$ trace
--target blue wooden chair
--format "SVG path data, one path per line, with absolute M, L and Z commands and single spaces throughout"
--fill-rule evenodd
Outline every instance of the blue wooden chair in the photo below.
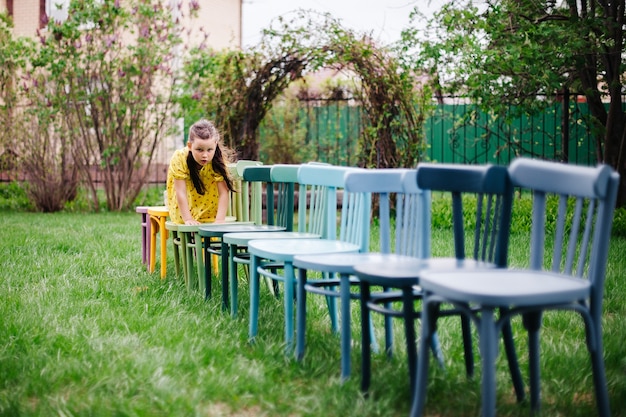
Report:
M 229 282 L 230 282 L 230 307 L 233 318 L 237 315 L 238 291 L 237 283 L 238 279 L 238 265 L 243 265 L 247 270 L 250 262 L 250 256 L 247 249 L 248 242 L 253 239 L 289 237 L 290 238 L 298 238 L 295 234 L 283 234 L 279 236 L 273 231 L 269 231 L 269 227 L 280 228 L 286 232 L 293 232 L 294 216 L 294 199 L 295 185 L 298 180 L 297 175 L 300 164 L 277 164 L 268 166 L 251 166 L 244 169 L 243 176 L 245 181 L 259 188 L 264 185 L 265 206 L 264 217 L 258 216 L 262 221 L 255 224 L 260 225 L 267 225 L 267 229 L 260 228 L 240 233 L 227 233 L 221 237 L 223 244 L 227 245 Z M 310 238 L 310 235 L 298 235 L 302 237 Z M 262 208 L 262 201 L 257 205 Z M 277 270 L 282 265 L 276 265 Z
M 305 239 L 320 238 L 322 234 L 297 231 L 293 232 L 295 201 L 295 188 L 298 183 L 298 172 L 301 164 L 276 164 L 271 166 L 259 167 L 249 167 L 244 170 L 244 175 L 249 182 L 265 182 L 266 214 L 267 227 L 281 228 L 285 229 L 279 232 L 275 230 L 267 231 L 260 228 L 254 231 L 226 233 L 221 236 L 222 242 L 222 247 L 227 246 L 222 250 L 230 257 L 228 270 L 231 275 L 222 282 L 230 281 L 230 304 L 231 314 L 234 318 L 237 314 L 238 294 L 236 268 L 237 264 L 242 264 L 249 268 L 250 255 L 247 249 L 249 240 L 272 239 Z M 264 267 L 275 273 L 283 267 L 283 263 L 278 261 L 271 263 L 265 262 Z M 278 295 L 278 285 L 276 281 L 269 280 L 274 294 Z M 311 162 L 310 164 L 331 166 L 327 164 Z M 317 210 L 323 209 L 323 205 L 318 204 Z M 225 300 L 224 305 L 228 305 Z M 223 288 L 223 296 L 225 292 Z
M 585 167 L 528 159 L 515 159 L 508 169 L 513 186 L 532 191 L 533 203 L 529 267 L 524 269 L 459 270 L 446 272 L 428 271 L 420 275 L 420 284 L 424 292 L 423 322 L 420 350 L 425 354 L 420 355 L 416 388 L 411 416 L 421 416 L 425 404 L 428 367 L 427 341 L 432 337 L 441 305 L 450 303 L 472 318 L 478 328 L 482 361 L 482 416 L 495 416 L 496 406 L 495 364 L 498 351 L 498 333 L 509 321 L 512 315 L 521 315 L 528 334 L 530 397 L 531 409 L 536 412 L 540 406 L 539 335 L 544 310 L 565 310 L 580 313 L 585 326 L 587 347 L 590 354 L 599 416 L 608 416 L 610 413 L 603 358 L 601 319 L 605 275 L 613 215 L 619 181 L 619 177 L 609 166 Z M 551 212 L 548 200 L 558 202 L 558 213 Z M 494 318 L 494 310 L 504 308 L 505 313 Z M 572 372 L 578 372 L 579 362 L 573 361 Z
M 351 172 L 346 175 L 344 192 L 350 197 L 364 193 L 373 194 L 378 204 L 378 215 L 379 231 L 378 238 L 379 252 L 369 252 L 370 226 L 373 220 L 368 212 L 365 219 L 343 219 L 348 223 L 362 224 L 364 242 L 358 243 L 365 248 L 362 252 L 348 255 L 344 254 L 307 255 L 294 257 L 294 265 L 298 270 L 298 277 L 296 343 L 296 356 L 300 361 L 304 354 L 306 323 L 306 293 L 319 294 L 340 299 L 341 313 L 341 375 L 344 380 L 350 375 L 351 325 L 350 300 L 359 298 L 358 292 L 352 292 L 351 287 L 359 284 L 354 275 L 354 265 L 370 261 L 382 261 L 384 254 L 397 253 L 422 259 L 429 256 L 430 238 L 430 193 L 418 189 L 415 177 L 416 171 L 407 169 L 373 169 L 364 171 Z M 391 321 L 387 316 L 385 328 L 387 352 L 391 352 L 393 343 Z M 307 278 L 307 270 L 321 271 L 327 275 L 332 274 L 330 278 L 312 280 Z M 356 209 L 352 214 L 362 216 L 362 212 Z M 396 216 L 393 221 L 391 212 L 395 209 Z M 371 339 L 375 350 L 377 350 L 375 339 Z
M 293 340 L 293 304 L 295 277 L 293 260 L 296 255 L 322 253 L 344 253 L 357 252 L 365 249 L 363 235 L 366 226 L 361 223 L 357 225 L 350 224 L 356 228 L 348 236 L 345 221 L 341 222 L 340 238 L 337 240 L 337 190 L 345 188 L 345 173 L 361 169 L 321 164 L 302 164 L 298 171 L 299 196 L 298 201 L 298 232 L 316 234 L 319 239 L 274 239 L 252 240 L 247 244 L 250 255 L 250 324 L 249 335 L 252 341 L 256 336 L 258 328 L 259 290 L 260 275 L 284 283 L 285 337 L 286 350 L 291 352 Z M 352 205 L 342 204 L 342 219 L 346 219 L 347 213 L 352 210 L 358 210 L 369 215 L 370 195 L 363 192 Z M 329 308 L 333 327 L 337 328 L 334 303 L 329 300 Z M 275 266 L 277 262 L 282 265 L 282 274 L 276 273 Z M 363 214 L 360 218 L 365 221 L 370 220 Z
M 445 199 L 451 203 L 451 233 L 450 240 L 453 244 L 451 257 L 431 257 L 423 260 L 390 254 L 384 262 L 364 263 L 354 267 L 361 284 L 362 330 L 367 328 L 369 317 L 368 310 L 400 318 L 404 321 L 410 387 L 413 393 L 415 385 L 417 356 L 415 322 L 422 314 L 422 310 L 414 308 L 416 301 L 421 299 L 422 292 L 419 286 L 422 273 L 427 270 L 469 270 L 486 267 L 506 267 L 513 190 L 512 192 L 506 167 L 419 163 L 416 175 L 417 187 L 437 194 L 437 199 L 433 198 L 433 202 Z M 505 347 L 512 371 L 514 386 L 519 399 L 523 399 L 524 391 L 510 326 L 508 322 L 503 325 Z M 473 375 L 474 365 L 470 323 L 468 315 L 455 309 L 448 309 L 442 314 L 460 316 L 465 352 L 465 365 L 468 376 Z M 368 332 L 362 332 L 362 390 L 367 391 L 370 385 L 371 373 L 371 353 L 369 347 Z M 472 195 L 476 197 L 476 211 L 463 209 L 463 198 Z M 465 230 L 468 224 L 473 224 L 472 239 L 465 239 Z M 379 287 L 398 290 L 386 292 L 371 290 Z

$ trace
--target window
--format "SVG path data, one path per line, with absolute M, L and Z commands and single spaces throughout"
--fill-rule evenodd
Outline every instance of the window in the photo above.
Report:
M 53 19 L 57 22 L 62 22 L 66 20 L 68 16 L 68 12 L 70 0 L 45 0 L 45 12 L 49 20 Z

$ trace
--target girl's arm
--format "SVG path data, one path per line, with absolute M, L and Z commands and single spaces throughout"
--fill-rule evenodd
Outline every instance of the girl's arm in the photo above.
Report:
M 185 224 L 190 225 L 197 225 L 201 223 L 192 217 L 187 197 L 187 189 L 185 180 L 175 179 L 174 182 L 174 188 L 181 216 Z
M 225 181 L 218 181 L 217 185 L 219 196 L 218 204 L 218 208 L 215 221 L 217 223 L 224 223 L 229 202 L 229 191 Z

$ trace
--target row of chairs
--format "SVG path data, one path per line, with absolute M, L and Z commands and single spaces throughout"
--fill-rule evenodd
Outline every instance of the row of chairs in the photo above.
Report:
M 610 414 L 604 374 L 600 320 L 604 276 L 618 177 L 609 167 L 586 168 L 520 158 L 507 167 L 434 164 L 421 163 L 417 169 L 373 170 L 316 164 L 268 166 L 263 177 L 257 167 L 243 169 L 242 178 L 249 172 L 268 184 L 266 193 L 268 213 L 275 184 L 289 185 L 291 194 L 298 186 L 298 230 L 285 226 L 284 231 L 265 233 L 221 233 L 220 247 L 232 247 L 228 256 L 230 276 L 221 276 L 224 304 L 229 303 L 224 291 L 230 286 L 231 314 L 236 314 L 236 261 L 250 265 L 250 308 L 249 335 L 252 341 L 258 336 L 261 277 L 284 284 L 285 349 L 294 353 L 299 361 L 305 354 L 307 293 L 326 297 L 332 331 L 340 333 L 341 375 L 344 380 L 350 376 L 351 326 L 350 300 L 359 300 L 361 311 L 361 382 L 363 391 L 370 389 L 371 350 L 378 350 L 371 313 L 384 315 L 385 349 L 389 355 L 393 350 L 392 318 L 401 318 L 404 323 L 410 387 L 413 394 L 412 415 L 421 415 L 425 405 L 429 350 L 443 367 L 444 361 L 436 330 L 437 318 L 456 315 L 460 320 L 465 350 L 466 373 L 471 376 L 474 371 L 471 324 L 477 325 L 482 366 L 483 416 L 495 415 L 495 361 L 499 336 L 501 333 L 518 402 L 524 398 L 524 387 L 517 359 L 510 322 L 511 316 L 520 315 L 529 334 L 530 393 L 532 410 L 539 410 L 539 332 L 543 310 L 563 308 L 579 312 L 584 318 L 592 361 L 599 415 Z M 533 194 L 533 219 L 529 265 L 520 270 L 507 266 L 514 189 L 530 190 Z M 451 247 L 432 257 L 431 204 L 450 201 Z M 548 194 L 560 197 L 555 233 L 546 233 L 545 216 Z M 293 221 L 294 199 L 279 197 L 280 204 L 287 204 Z M 422 322 L 418 357 L 415 321 L 421 318 Z M 464 204 L 469 194 L 475 196 L 476 208 Z M 546 252 L 546 240 L 555 239 L 551 252 Z M 205 236 L 205 256 L 211 242 Z M 336 303 L 339 299 L 341 311 L 338 319 Z M 315 270 L 321 278 L 308 277 Z M 210 284 L 210 267 L 205 274 Z M 266 225 L 276 222 L 266 217 Z M 378 235 L 371 243 L 370 235 Z M 294 327 L 294 299 L 296 307 Z
M 470 323 L 477 325 L 482 368 L 483 416 L 495 416 L 495 362 L 501 333 L 517 399 L 524 400 L 525 392 L 514 344 L 510 318 L 520 314 L 529 337 L 530 403 L 534 412 L 540 408 L 539 334 L 543 311 L 559 309 L 576 311 L 583 317 L 587 332 L 587 344 L 591 357 L 599 415 L 610 415 L 602 355 L 601 316 L 604 279 L 613 214 L 619 178 L 608 166 L 581 167 L 528 159 L 517 159 L 509 167 L 420 164 L 416 170 L 362 170 L 345 167 L 342 180 L 337 168 L 305 166 L 299 169 L 300 185 L 325 187 L 328 206 L 326 222 L 322 221 L 322 239 L 313 241 L 255 240 L 248 241 L 251 258 L 250 309 L 250 338 L 256 337 L 258 330 L 258 277 L 265 276 L 285 283 L 285 346 L 291 352 L 294 286 L 297 286 L 296 357 L 300 360 L 304 354 L 307 292 L 328 296 L 331 322 L 335 326 L 334 299 L 341 301 L 341 368 L 344 379 L 350 374 L 350 299 L 359 299 L 361 308 L 362 388 L 368 390 L 370 375 L 370 347 L 374 346 L 370 313 L 377 312 L 389 317 L 400 317 L 404 320 L 409 366 L 409 379 L 414 401 L 411 415 L 421 415 L 425 404 L 429 350 L 443 363 L 436 330 L 438 317 L 458 316 L 461 322 L 467 374 L 473 375 L 473 355 Z M 507 268 L 514 189 L 529 190 L 533 196 L 533 216 L 528 265 L 523 269 Z M 448 258 L 432 257 L 430 245 L 432 193 L 451 195 L 452 248 Z M 372 195 L 377 196 L 380 253 L 369 253 Z M 553 234 L 546 222 L 549 197 L 558 200 Z M 342 186 L 344 191 L 339 222 L 339 236 L 335 235 L 336 193 Z M 283 274 L 265 271 L 264 262 L 280 261 L 284 265 Z M 418 365 L 414 322 L 417 318 L 422 318 Z M 308 270 L 322 271 L 327 276 L 320 280 L 307 280 Z M 476 209 L 464 208 L 464 200 L 469 193 L 476 197 Z M 388 321 L 386 327 L 386 350 L 391 353 L 393 340 Z M 390 195 L 396 196 L 394 219 L 388 206 Z M 340 242 L 353 245 L 352 249 L 335 246 Z M 417 299 L 422 301 L 422 309 L 415 309 Z M 468 225 L 472 225 L 472 235 L 466 237 Z
M 184 275 L 186 282 L 189 282 L 189 268 L 193 268 L 195 256 L 195 249 L 193 236 L 197 228 L 181 226 L 167 220 L 169 212 L 165 195 L 164 196 L 164 206 L 138 206 L 135 211 L 141 215 L 142 262 L 146 265 L 148 272 L 154 272 L 156 266 L 157 248 L 161 259 L 160 266 L 161 278 L 165 279 L 167 271 L 166 253 L 167 241 L 170 236 L 174 236 L 173 240 L 176 276 Z M 246 160 L 241 160 L 229 165 L 230 173 L 236 188 L 237 192 L 231 193 L 227 215 L 227 222 L 249 222 L 260 221 L 262 215 L 260 200 L 263 193 L 260 182 L 252 185 L 243 179 L 243 171 L 248 167 L 262 166 L 262 162 Z M 199 263 L 198 270 L 203 272 L 203 266 Z M 186 254 L 194 255 L 189 259 Z

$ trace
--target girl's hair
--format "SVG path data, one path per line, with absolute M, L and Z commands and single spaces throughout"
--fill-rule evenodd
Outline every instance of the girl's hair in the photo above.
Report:
M 223 177 L 229 190 L 235 191 L 232 179 L 226 165 L 232 161 L 234 153 L 228 148 L 221 146 L 221 135 L 213 122 L 201 118 L 190 127 L 188 140 L 192 143 L 196 138 L 203 139 L 216 139 L 216 148 L 214 156 L 212 160 L 212 166 L 215 172 Z M 190 176 L 196 190 L 199 194 L 203 195 L 205 191 L 204 184 L 200 178 L 200 171 L 202 166 L 195 161 L 191 152 L 189 152 L 187 158 L 187 162 L 190 172 Z

